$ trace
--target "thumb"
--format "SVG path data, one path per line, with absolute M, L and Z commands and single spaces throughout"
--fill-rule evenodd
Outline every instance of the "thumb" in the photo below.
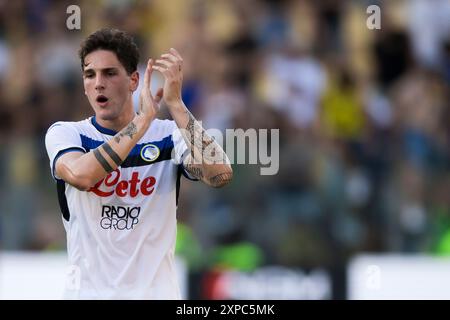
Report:
M 143 84 L 144 86 L 142 91 L 144 92 L 148 90 L 151 96 L 150 88 L 151 78 L 152 73 L 153 59 L 149 59 L 147 65 L 144 76 L 144 82 Z
M 163 96 L 163 88 L 159 88 L 157 92 L 155 97 L 155 101 L 158 103 L 160 102 Z

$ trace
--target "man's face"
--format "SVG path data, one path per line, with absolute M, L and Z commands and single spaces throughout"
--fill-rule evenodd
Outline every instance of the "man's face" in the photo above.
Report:
M 125 69 L 118 59 L 114 52 L 106 50 L 97 50 L 86 55 L 84 62 L 83 79 L 85 92 L 91 105 L 95 112 L 97 118 L 104 120 L 112 121 L 118 118 L 123 113 L 126 101 L 128 100 L 130 104 L 132 92 L 136 90 L 139 80 L 138 73 L 134 72 L 129 76 Z

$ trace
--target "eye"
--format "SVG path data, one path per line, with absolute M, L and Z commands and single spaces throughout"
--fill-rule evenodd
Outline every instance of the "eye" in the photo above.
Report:
M 84 75 L 86 79 L 87 78 L 90 79 L 94 77 L 95 76 L 91 73 L 88 73 Z
M 107 74 L 108 76 L 112 76 L 116 75 L 116 72 L 114 71 L 108 71 Z

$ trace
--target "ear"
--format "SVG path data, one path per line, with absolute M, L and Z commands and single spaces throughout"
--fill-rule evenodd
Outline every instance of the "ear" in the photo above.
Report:
M 130 76 L 131 81 L 130 82 L 130 91 L 134 92 L 138 87 L 139 83 L 139 75 L 138 71 L 134 71 Z

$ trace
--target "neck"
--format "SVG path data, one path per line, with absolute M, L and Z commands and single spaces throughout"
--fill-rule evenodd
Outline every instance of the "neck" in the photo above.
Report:
M 126 105 L 124 108 L 123 112 L 117 117 L 113 119 L 103 119 L 97 116 L 96 115 L 96 120 L 99 125 L 101 126 L 115 131 L 118 132 L 129 124 L 133 119 L 135 115 L 134 109 L 132 104 L 131 101 L 127 101 Z

